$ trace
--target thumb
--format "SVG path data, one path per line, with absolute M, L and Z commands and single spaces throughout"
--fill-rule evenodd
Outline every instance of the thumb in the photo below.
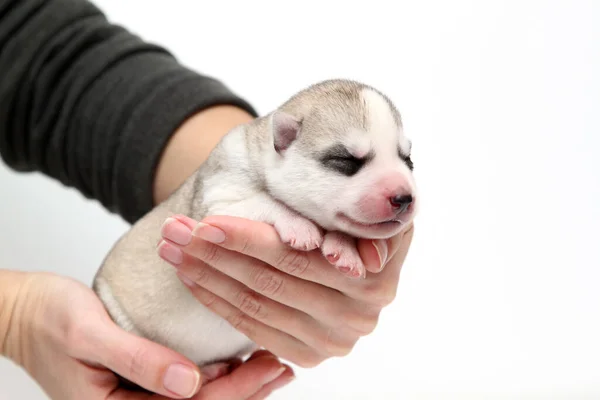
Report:
M 123 378 L 149 391 L 176 399 L 189 398 L 198 392 L 201 385 L 201 376 L 198 367 L 189 360 L 178 353 L 172 350 L 146 339 L 127 332 L 113 324 L 105 327 L 102 331 L 97 333 L 92 348 L 98 349 L 96 357 L 104 366 Z
M 359 253 L 368 272 L 377 273 L 381 272 L 389 258 L 388 256 L 389 246 L 389 241 L 381 239 L 372 240 L 364 239 L 359 239 L 357 245 Z

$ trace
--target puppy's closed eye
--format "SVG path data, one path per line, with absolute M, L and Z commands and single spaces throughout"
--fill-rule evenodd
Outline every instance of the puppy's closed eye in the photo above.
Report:
M 323 164 L 330 169 L 346 176 L 351 176 L 356 174 L 362 168 L 366 161 L 365 159 L 360 159 L 351 155 L 346 156 L 334 156 L 327 158 L 323 160 Z
M 410 156 L 402 156 L 401 158 L 406 164 L 411 171 L 415 170 L 414 169 L 414 165 L 412 160 Z
M 399 150 L 398 153 L 399 158 L 403 161 L 405 162 L 405 163 L 412 172 L 414 168 L 414 165 L 410 154 L 406 154 Z
M 331 147 L 321 155 L 320 162 L 327 168 L 337 173 L 347 176 L 355 175 L 366 163 L 370 159 L 370 155 L 360 158 L 353 156 L 345 146 L 341 145 L 336 145 Z

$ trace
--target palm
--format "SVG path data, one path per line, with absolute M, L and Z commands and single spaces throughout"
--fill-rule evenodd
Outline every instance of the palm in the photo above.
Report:
M 191 363 L 182 356 L 168 349 L 124 331 L 115 325 L 107 313 L 102 303 L 91 289 L 77 281 L 59 276 L 44 274 L 41 279 L 36 280 L 32 291 L 36 308 L 37 319 L 34 324 L 29 351 L 22 364 L 52 399 L 129 399 L 133 400 L 182 398 L 174 394 L 171 398 L 162 385 L 162 375 L 168 366 L 174 363 Z M 257 353 L 248 361 L 230 374 L 204 384 L 194 399 L 201 400 L 244 398 L 260 399 L 260 392 L 267 393 L 264 388 L 266 381 L 271 382 L 275 378 L 274 371 L 280 374 L 282 366 L 272 354 L 264 351 Z M 132 391 L 124 387 L 113 371 L 135 383 L 150 391 Z M 287 374 L 282 374 L 283 379 L 294 375 L 288 367 Z M 162 392 L 164 396 L 150 392 Z

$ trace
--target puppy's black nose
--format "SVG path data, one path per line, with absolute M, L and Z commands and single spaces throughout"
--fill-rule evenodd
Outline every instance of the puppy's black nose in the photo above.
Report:
M 391 197 L 389 202 L 393 205 L 392 206 L 399 209 L 399 212 L 403 212 L 407 210 L 407 209 L 413 201 L 413 199 L 412 195 L 398 195 L 400 196 Z

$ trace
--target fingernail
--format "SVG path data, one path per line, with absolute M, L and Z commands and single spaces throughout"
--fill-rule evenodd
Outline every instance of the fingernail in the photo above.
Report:
M 162 241 L 158 247 L 158 253 L 161 258 L 170 263 L 174 265 L 178 265 L 182 263 L 183 259 L 183 255 L 182 251 L 178 248 L 168 243 L 169 242 Z
M 180 364 L 174 364 L 168 368 L 163 379 L 164 388 L 177 395 L 188 398 L 192 396 L 197 392 L 200 382 L 200 376 L 199 372 L 187 366 Z
M 295 378 L 294 374 L 289 376 L 284 379 L 282 379 L 276 383 L 273 384 L 272 389 L 272 390 L 276 390 L 280 389 L 285 386 L 292 382 Z
M 277 370 L 272 372 L 274 373 L 270 374 L 269 374 L 265 376 L 263 383 L 265 385 L 272 382 L 280 376 L 284 372 L 286 368 L 283 366 L 282 366 Z
M 192 232 L 192 235 L 200 238 L 209 242 L 217 244 L 224 242 L 226 237 L 225 232 L 220 229 L 210 225 L 203 223 L 198 223 Z
M 189 228 L 185 225 L 176 219 L 170 217 L 166 219 L 161 228 L 161 234 L 164 238 L 181 245 L 186 245 L 190 243 L 192 239 L 192 234 Z
M 379 257 L 380 265 L 379 271 L 381 271 L 385 265 L 387 261 L 387 257 L 388 253 L 387 243 L 383 240 L 382 239 L 378 239 L 373 241 L 372 240 L 373 245 L 375 248 Z

